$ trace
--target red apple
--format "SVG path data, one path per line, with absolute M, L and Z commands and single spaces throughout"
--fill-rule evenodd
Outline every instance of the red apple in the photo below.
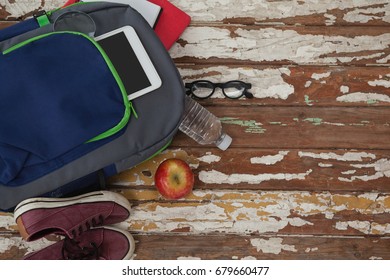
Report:
M 171 158 L 164 161 L 160 164 L 156 171 L 155 176 L 155 184 L 160 194 L 169 199 L 178 199 L 183 197 L 190 193 L 193 187 L 194 183 L 194 175 L 189 165 L 184 161 L 180 159 L 175 158 Z

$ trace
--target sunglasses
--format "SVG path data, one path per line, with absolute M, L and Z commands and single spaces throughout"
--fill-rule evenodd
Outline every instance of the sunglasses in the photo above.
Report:
M 214 94 L 216 87 L 221 88 L 224 95 L 228 98 L 233 99 L 237 99 L 243 96 L 247 98 L 253 98 L 253 94 L 247 91 L 249 89 L 252 87 L 250 83 L 245 83 L 241 81 L 236 80 L 232 81 L 229 81 L 225 83 L 214 83 L 210 81 L 204 80 L 199 80 L 189 83 L 184 83 L 187 90 L 187 95 L 192 95 L 200 99 L 204 99 L 208 98 Z

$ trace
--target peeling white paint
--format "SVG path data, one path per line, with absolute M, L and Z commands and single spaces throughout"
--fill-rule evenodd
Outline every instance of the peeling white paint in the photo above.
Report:
M 390 177 L 390 160 L 388 159 L 379 159 L 375 164 L 375 171 L 382 173 L 384 176 L 389 177 Z
M 383 260 L 383 258 L 381 257 L 372 256 L 368 259 L 373 260 Z
M 366 221 L 349 221 L 347 222 L 337 222 L 335 226 L 335 228 L 339 230 L 343 230 L 343 231 L 348 229 L 348 227 L 355 229 L 365 234 L 369 234 L 371 225 L 370 222 Z
M 308 253 L 318 251 L 319 248 L 317 247 L 309 248 L 311 247 L 307 248 L 306 247 L 305 252 Z
M 353 165 L 353 167 L 358 168 L 373 168 L 375 172 L 374 174 L 370 175 L 364 174 L 366 175 L 355 175 L 350 177 L 350 178 L 341 177 L 337 178 L 341 181 L 348 182 L 352 182 L 356 180 L 366 181 L 375 180 L 385 177 L 390 178 L 390 160 L 386 159 L 380 159 L 374 163 L 359 165 Z
M 371 101 L 380 102 L 390 102 L 390 96 L 384 94 L 372 93 L 358 92 L 354 92 L 352 93 L 346 94 L 342 96 L 337 97 L 336 100 L 340 102 L 350 102 L 348 103 L 357 102 L 373 102 Z
M 376 201 L 378 199 L 379 195 L 379 193 L 375 192 L 367 192 L 369 193 L 365 193 L 358 195 L 358 198 L 364 198 L 369 200 Z
M 348 228 L 348 223 L 346 222 L 337 222 L 335 226 L 336 229 L 341 230 L 347 230 Z
M 321 167 L 327 168 L 332 167 L 333 167 L 333 164 L 319 163 L 318 162 L 318 166 Z
M 355 174 L 356 172 L 356 170 L 346 170 L 348 171 L 340 172 L 345 175 Z
M 171 48 L 170 53 L 173 58 L 189 57 L 195 57 L 201 59 L 208 59 L 213 57 L 217 57 L 221 59 L 233 59 L 245 61 L 265 62 L 282 61 L 288 61 L 300 64 L 338 64 L 339 62 L 346 63 L 353 61 L 358 62 L 364 60 L 377 58 L 383 60 L 382 64 L 390 62 L 384 58 L 385 54 L 384 50 L 387 50 L 390 43 L 390 33 L 373 36 L 366 35 L 351 37 L 336 36 L 314 35 L 311 34 L 303 35 L 294 30 L 285 30 L 272 28 L 248 29 L 237 28 L 234 33 L 239 36 L 232 37 L 229 29 L 217 27 L 191 26 L 187 28 L 181 37 L 187 43 L 182 45 L 177 43 Z M 377 43 L 372 44 L 373 40 Z
M 38 251 L 48 246 L 57 242 L 58 241 L 50 241 L 44 238 L 39 239 L 35 241 L 29 242 L 24 241 L 21 237 L 11 237 L 9 238 L 2 238 L 0 241 L 0 254 L 4 253 L 9 250 L 13 247 L 18 247 L 18 248 L 23 250 L 27 250 L 26 254 L 29 253 L 33 252 Z
M 334 195 L 328 192 L 313 195 L 308 192 L 274 192 L 198 190 L 193 193 L 197 200 L 205 202 L 173 203 L 160 203 L 146 202 L 132 207 L 131 218 L 124 222 L 121 228 L 133 231 L 150 232 L 169 232 L 179 229 L 187 229 L 188 234 L 204 234 L 216 232 L 230 234 L 245 234 L 278 232 L 287 227 L 317 226 L 317 222 L 309 218 L 314 215 L 323 214 L 326 219 L 332 219 L 336 213 L 347 210 L 354 211 L 363 215 L 368 215 L 390 213 L 390 209 L 386 205 L 389 196 L 379 196 L 379 193 L 366 193 L 358 195 L 336 195 L 338 200 L 334 200 Z M 356 222 L 336 220 L 340 222 L 335 226 L 340 230 L 346 230 L 349 226 L 363 230 L 370 227 L 376 230 L 375 234 L 383 234 L 390 233 L 390 224 L 360 224 Z M 355 204 L 358 199 L 364 201 L 360 207 Z M 292 211 L 300 217 L 291 217 Z M 353 205 L 353 210 L 349 204 L 349 200 Z M 344 199 L 345 203 L 339 203 Z M 373 205 L 367 208 L 367 204 Z
M 375 167 L 375 163 L 368 163 L 366 164 L 351 164 L 351 167 L 358 168 L 358 169 L 365 168 L 371 168 Z
M 269 87 L 268 90 L 268 94 L 272 96 L 276 96 L 279 100 L 280 99 L 286 100 L 288 96 L 294 93 L 294 87 L 291 85 L 286 83 L 282 85 L 274 85 Z M 255 95 L 257 98 L 256 94 Z
M 307 81 L 305 84 L 305 88 L 309 88 L 311 86 L 312 82 L 313 81 Z
M 345 126 L 345 124 L 341 123 L 335 123 L 323 121 L 322 120 L 322 124 L 324 124 L 336 126 Z
M 183 257 L 178 257 L 177 260 L 200 260 L 202 259 L 198 257 L 186 256 L 181 256 Z
M 329 212 L 325 212 L 325 218 L 328 219 L 333 219 L 334 215 L 334 213 L 327 211 Z
M 383 63 L 384 64 L 390 61 L 390 55 L 387 56 L 382 58 L 376 61 L 378 63 Z
M 245 206 L 241 203 L 235 202 L 231 204 L 233 205 L 231 206 L 238 207 L 243 207 Z
M 368 23 L 369 21 L 376 20 L 381 20 L 390 21 L 390 8 L 376 7 L 378 8 L 353 9 L 355 10 L 348 11 L 344 16 L 343 19 L 348 22 L 354 23 L 358 22 L 359 23 Z
M 232 233 L 238 233 L 249 234 L 255 232 L 261 233 L 270 232 L 276 232 L 289 225 L 298 227 L 312 224 L 300 218 L 287 218 L 290 214 L 290 208 L 287 204 L 277 205 L 269 205 L 263 209 L 259 208 L 250 208 L 244 207 L 236 208 L 232 213 L 226 213 L 224 208 L 217 204 L 209 204 L 195 207 L 191 206 L 185 207 L 169 208 L 157 206 L 156 211 L 151 213 L 147 211 L 137 212 L 132 213 L 131 219 L 127 222 L 131 224 L 140 220 L 147 225 L 147 221 L 151 221 L 159 231 L 171 231 L 180 228 L 190 228 L 190 232 L 195 233 L 219 232 Z M 258 211 L 263 211 L 273 213 L 272 216 L 259 216 Z M 239 220 L 236 218 L 243 215 L 246 216 L 247 220 Z M 174 220 L 179 218 L 179 222 Z
M 193 76 L 207 75 L 207 80 L 214 82 L 222 82 L 230 80 L 242 80 L 252 84 L 251 92 L 252 92 L 255 98 L 269 98 L 286 100 L 290 95 L 294 93 L 294 86 L 285 82 L 283 78 L 284 75 L 290 76 L 291 72 L 288 68 L 281 68 L 277 69 L 271 68 L 264 69 L 244 68 L 241 67 L 237 68 L 231 68 L 224 66 L 219 66 L 215 67 L 211 67 L 199 69 L 198 70 L 185 68 L 178 68 L 181 75 L 186 82 L 191 82 Z M 221 90 L 217 89 L 211 98 L 225 98 Z
M 309 215 L 312 213 L 317 213 L 320 211 L 321 213 L 328 214 L 329 211 L 327 211 L 328 209 L 325 204 L 321 205 L 323 204 L 318 205 L 318 204 L 303 202 L 299 202 L 301 203 L 298 203 L 296 211 L 300 213 L 300 214 L 304 216 Z M 307 223 L 305 224 L 309 224 L 311 223 Z
M 356 180 L 361 180 L 367 182 L 367 181 L 376 180 L 384 176 L 379 173 L 375 173 L 374 175 L 370 175 L 356 176 L 352 176 L 351 178 L 339 177 L 338 178 L 340 181 L 345 182 L 352 182 Z
M 303 180 L 313 171 L 310 169 L 304 173 L 298 173 L 294 174 L 286 173 L 266 174 L 268 173 L 253 175 L 255 174 L 226 174 L 215 170 L 207 171 L 201 171 L 199 174 L 199 179 L 203 182 L 209 184 L 230 184 L 230 185 L 243 183 L 254 184 L 259 184 L 265 181 L 276 180 L 284 180 L 288 181 L 293 180 Z
M 311 77 L 311 78 L 315 80 L 319 80 L 330 77 L 331 73 L 332 72 L 327 72 L 325 73 L 313 73 Z
M 373 223 L 371 227 L 371 231 L 374 232 L 390 232 L 390 223 L 384 224 L 379 224 Z
M 136 179 L 135 181 L 131 183 L 131 185 L 140 186 L 145 185 L 145 181 L 141 179 L 141 175 L 137 173 L 133 173 L 133 175 L 134 175 Z M 127 181 L 125 184 L 129 184 Z
M 334 25 L 336 21 L 337 17 L 333 15 L 329 14 L 324 14 L 324 17 L 327 18 L 325 22 L 325 23 L 327 26 L 332 25 Z
M 327 160 L 332 159 L 340 161 L 363 161 L 363 158 L 367 158 L 374 159 L 376 158 L 375 154 L 363 152 L 348 152 L 341 155 L 332 152 L 328 153 L 320 153 L 318 154 L 310 152 L 301 152 L 301 151 L 297 154 L 301 157 L 308 157 L 318 159 L 322 159 Z
M 386 22 L 390 22 L 389 8 L 389 4 L 387 0 L 362 0 L 358 1 L 352 0 L 335 1 L 331 0 L 324 0 L 320 1 L 312 0 L 280 0 L 276 1 L 258 0 L 247 0 L 243 2 L 239 0 L 209 0 L 205 2 L 181 0 L 172 0 L 172 2 L 190 14 L 194 21 L 221 21 L 226 18 L 235 18 L 242 17 L 244 11 L 245 17 L 253 18 L 257 21 L 264 21 L 268 19 L 275 21 L 287 18 L 315 15 L 324 15 L 325 24 L 330 25 L 335 23 L 336 17 L 329 11 L 336 10 L 347 11 L 343 19 L 344 21 L 354 23 L 358 22 L 363 23 L 376 19 L 380 19 Z M 383 5 L 383 7 L 370 8 L 376 5 Z
M 350 89 L 349 88 L 349 87 L 344 85 L 340 87 L 340 92 L 342 92 L 344 94 L 348 93 Z
M 0 215 L 0 228 L 5 228 L 3 229 L 13 231 L 12 226 L 15 227 L 16 225 L 14 218 L 12 214 L 6 214 L 4 215 Z
M 247 256 L 240 259 L 243 260 L 256 260 L 258 259 L 252 256 Z
M 375 81 L 370 81 L 367 83 L 371 86 L 379 86 L 383 87 L 390 88 L 390 80 L 373 80 Z
M 271 165 L 275 164 L 278 162 L 282 161 L 284 158 L 289 152 L 287 151 L 280 151 L 278 154 L 274 155 L 270 155 L 259 157 L 252 157 L 250 160 L 251 164 L 256 164 Z
M 222 159 L 220 158 L 222 157 L 211 154 L 211 152 L 207 152 L 205 155 L 197 159 L 200 161 L 205 162 L 210 164 L 211 163 L 218 162 Z
M 306 225 L 313 225 L 313 223 L 306 221 L 300 218 L 291 218 L 289 219 L 289 223 L 291 226 L 300 227 Z
M 257 252 L 258 252 L 262 251 L 263 253 L 274 254 L 280 254 L 282 251 L 297 252 L 297 250 L 294 245 L 292 245 L 282 244 L 283 240 L 282 238 L 273 238 L 265 239 L 257 238 L 255 239 L 251 239 L 250 241 L 252 245 L 256 248 Z
M 385 54 L 385 52 L 379 52 L 372 54 L 368 55 L 364 55 L 360 56 L 358 60 L 368 59 L 379 58 L 384 56 Z M 347 63 L 351 62 L 355 60 L 354 57 L 350 56 L 352 57 L 347 56 L 349 57 L 345 56 L 347 57 L 340 57 L 339 56 L 338 61 L 342 63 Z M 384 62 L 381 62 L 384 64 L 389 61 L 384 58 L 380 59 Z M 379 63 L 378 59 L 377 62 Z

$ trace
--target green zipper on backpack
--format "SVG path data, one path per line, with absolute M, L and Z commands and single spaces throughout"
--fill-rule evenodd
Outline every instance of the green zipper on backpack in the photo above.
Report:
M 91 139 L 87 141 L 87 143 L 97 141 L 108 137 L 113 135 L 118 132 L 125 127 L 129 120 L 132 111 L 137 119 L 137 115 L 131 103 L 128 99 L 126 90 L 123 83 L 111 61 L 103 49 L 98 43 L 88 36 L 84 34 L 79 32 L 67 31 L 62 31 L 60 32 L 54 32 L 48 33 L 31 38 L 25 41 L 19 43 L 7 49 L 3 53 L 4 56 L 22 47 L 40 39 L 47 37 L 51 35 L 60 34 L 69 34 L 78 35 L 83 37 L 89 40 L 98 50 L 101 54 L 107 65 L 114 77 L 119 87 L 122 94 L 123 102 L 125 106 L 125 112 L 123 117 L 121 121 L 114 127 Z

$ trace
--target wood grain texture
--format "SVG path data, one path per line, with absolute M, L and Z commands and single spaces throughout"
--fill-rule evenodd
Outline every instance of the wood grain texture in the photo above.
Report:
M 134 259 L 390 259 L 390 69 L 390 2 L 386 0 L 276 0 L 220 0 L 196 1 L 172 0 L 173 3 L 192 16 L 192 22 L 170 52 L 185 82 L 202 79 L 220 82 L 237 79 L 252 83 L 254 99 L 227 100 L 218 89 L 214 97 L 200 102 L 221 120 L 224 128 L 233 138 L 233 146 L 223 153 L 213 146 L 201 146 L 181 133 L 176 136 L 170 148 L 156 157 L 109 179 L 109 190 L 123 194 L 132 204 L 130 218 L 116 226 L 132 232 L 137 242 Z M 156 190 L 154 183 L 154 171 L 163 160 L 172 157 L 181 158 L 189 163 L 196 176 L 193 194 L 177 201 L 165 200 Z M 58 236 L 51 236 L 29 243 L 22 241 L 11 213 L 0 213 L 0 259 L 20 259 L 27 253 L 41 249 L 59 240 Z M 62 5 L 66 0 L 8 0 L 0 3 L 0 29 L 9 26 L 41 9 L 50 10 Z
M 176 259 L 183 260 L 201 259 L 205 260 L 220 259 L 232 260 L 291 259 L 309 259 L 361 260 L 368 259 L 375 260 L 390 260 L 390 239 L 386 237 L 339 237 L 325 236 L 321 237 L 315 236 L 290 236 L 282 235 L 270 236 L 266 235 L 250 236 L 244 236 L 230 235 L 226 236 L 216 235 L 208 235 L 206 239 L 204 235 L 186 235 L 180 234 L 158 235 L 135 235 L 136 247 L 134 259 L 147 260 L 172 260 Z M 16 235 L 8 235 L 6 242 L 0 240 L 0 260 L 15 260 L 22 259 L 24 255 L 37 250 L 42 249 L 53 243 L 57 240 L 44 238 L 38 241 L 28 243 L 23 241 Z
M 255 97 L 249 100 L 244 98 L 237 100 L 226 99 L 221 90 L 217 89 L 212 97 L 199 102 L 206 106 L 282 106 L 331 106 L 335 107 L 344 106 L 390 106 L 390 67 L 333 67 L 313 66 L 309 67 L 293 66 L 278 67 L 254 65 L 183 65 L 179 64 L 179 71 L 185 82 L 191 82 L 197 80 L 209 80 L 213 82 L 226 82 L 230 80 L 241 80 L 252 84 L 251 92 Z
M 389 137 L 390 133 L 390 110 L 386 108 L 335 108 L 315 107 L 311 108 L 287 107 L 280 107 L 276 110 L 272 107 L 259 107 L 243 106 L 241 107 L 232 107 L 228 109 L 221 107 L 207 107 L 211 112 L 221 119 L 224 129 L 233 138 L 232 147 L 249 148 L 273 148 L 277 147 L 281 149 L 295 148 L 346 149 L 390 149 Z M 178 134 L 172 145 L 182 147 L 194 147 L 195 142 L 183 134 Z
M 121 188 L 120 192 L 132 203 L 130 218 L 115 226 L 136 233 L 166 234 L 176 232 L 186 233 L 187 235 L 208 234 L 244 235 L 253 234 L 293 234 L 345 236 L 390 236 L 390 194 L 370 192 L 341 194 L 326 192 L 268 191 L 242 191 L 213 189 L 209 190 L 201 190 L 195 189 L 193 193 L 184 199 L 173 201 L 163 199 L 156 190 L 151 190 L 140 188 Z M 18 230 L 11 214 L 1 216 L 0 223 L 1 235 L 12 234 Z
M 179 158 L 189 163 L 192 167 L 195 174 L 195 183 L 196 189 L 268 190 L 301 191 L 325 191 L 350 192 L 369 191 L 388 192 L 390 181 L 390 150 L 295 150 L 287 149 L 283 150 L 267 149 L 241 149 L 231 148 L 223 152 L 216 148 L 195 148 L 171 149 L 148 161 L 112 177 L 109 183 L 115 186 L 136 187 L 150 187 L 154 189 L 154 175 L 159 163 L 168 158 Z
M 135 190 L 130 189 L 121 191 L 133 204 L 131 218 L 119 225 L 124 229 L 141 233 L 158 233 L 183 232 L 190 234 L 236 234 L 240 235 L 255 234 L 301 234 L 343 236 L 358 235 L 365 235 L 388 236 L 390 227 L 389 196 L 385 194 L 373 193 L 351 194 L 335 194 L 327 192 L 318 193 L 310 192 L 281 192 L 253 191 L 227 191 L 215 189 L 209 190 L 196 190 L 188 198 L 178 201 L 170 201 L 162 199 L 156 191 L 148 191 L 143 189 Z
M 324 26 L 339 25 L 390 25 L 390 5 L 388 1 L 384 0 L 375 0 L 371 1 L 367 0 L 358 1 L 348 0 L 323 0 L 319 1 L 305 0 L 280 0 L 276 1 L 264 0 L 251 0 L 247 1 L 233 0 L 208 0 L 207 3 L 199 1 L 172 0 L 172 2 L 187 11 L 195 22 L 201 22 L 205 21 L 212 22 L 235 23 L 252 25 L 253 24 L 308 25 L 320 25 Z
M 355 28 L 349 27 L 330 27 L 326 28 L 314 26 L 295 27 L 297 26 L 284 27 L 245 26 L 239 25 L 201 25 L 193 26 L 186 29 L 181 38 L 173 47 L 170 52 L 176 62 L 185 63 L 196 63 L 235 64 L 239 63 L 252 64 L 265 64 L 332 65 L 388 65 L 390 58 L 390 32 L 388 27 L 378 27 L 374 28 L 366 27 Z
M 272 237 L 266 236 L 207 236 L 207 239 L 202 236 L 194 236 L 172 235 L 162 236 L 148 236 L 136 236 L 138 248 L 135 253 L 135 259 L 205 259 L 248 260 L 263 259 L 267 260 L 280 259 L 347 259 L 351 260 L 364 259 L 390 259 L 390 240 L 386 238 L 368 238 L 352 237 L 346 238 L 302 236 L 276 236 Z M 173 239 L 175 246 L 169 246 Z
M 318 259 L 355 260 L 366 259 L 377 260 L 390 260 L 390 239 L 385 237 L 338 237 L 326 236 L 322 237 L 314 236 L 289 236 L 283 235 L 269 236 L 265 235 L 253 236 L 241 236 L 231 235 L 227 236 L 215 235 L 204 236 L 200 235 L 189 236 L 181 234 L 171 234 L 167 235 L 134 235 L 136 246 L 134 259 L 152 260 L 156 259 L 165 260 L 177 259 L 182 260 L 200 259 L 207 260 L 218 259 L 248 260 L 265 259 L 269 260 L 278 259 L 299 259 L 303 260 Z M 8 243 L 4 248 L 0 240 L 0 260 L 18 260 L 28 253 L 45 247 L 56 241 L 43 238 L 38 242 L 25 243 L 16 235 L 11 235 L 7 238 Z

